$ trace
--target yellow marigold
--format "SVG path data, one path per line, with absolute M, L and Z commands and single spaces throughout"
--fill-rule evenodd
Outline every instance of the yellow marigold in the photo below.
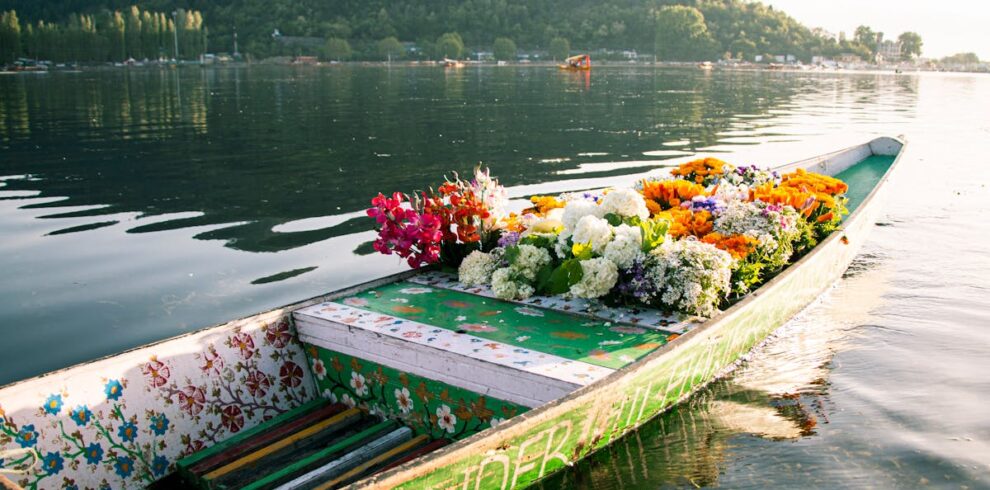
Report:
M 698 184 L 683 180 L 669 180 L 659 181 L 643 180 L 641 193 L 646 201 L 648 209 L 654 214 L 665 209 L 678 207 L 682 202 L 690 200 L 694 197 L 700 195 L 705 195 L 705 188 Z
M 738 260 L 744 258 L 754 251 L 758 245 L 758 241 L 745 235 L 724 235 L 717 232 L 713 232 L 704 236 L 701 240 L 729 253 L 733 258 Z
M 542 216 L 552 209 L 561 208 L 565 207 L 565 202 L 559 200 L 553 196 L 532 196 L 530 200 L 533 206 L 524 210 L 523 214 L 530 213 Z

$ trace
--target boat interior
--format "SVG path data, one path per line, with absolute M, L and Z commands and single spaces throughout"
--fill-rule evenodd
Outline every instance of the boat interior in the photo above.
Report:
M 121 434 L 117 451 L 109 471 L 135 478 L 119 465 L 124 457 L 158 487 L 275 489 L 337 488 L 408 462 L 553 401 L 626 367 L 701 324 L 700 319 L 645 308 L 607 307 L 586 300 L 536 296 L 520 302 L 497 300 L 487 287 L 467 287 L 457 282 L 456 274 L 434 270 L 384 279 L 269 314 L 219 327 L 49 376 L 0 389 L 0 417 L 11 442 L 30 424 L 40 439 L 44 427 L 80 427 L 78 448 L 92 447 L 78 421 L 83 408 L 113 436 L 132 421 L 150 442 L 132 447 Z M 827 158 L 813 164 L 849 183 L 850 212 L 855 210 L 891 166 L 895 156 L 872 153 L 868 147 L 849 162 L 828 167 Z M 80 368 L 98 395 L 69 395 Z M 117 380 L 129 398 L 125 405 L 109 391 Z M 13 481 L 37 486 L 41 479 L 10 477 Z M 54 380 L 65 387 L 60 391 L 42 383 Z M 154 423 L 167 419 L 165 432 L 159 433 Z M 158 455 L 164 455 L 166 468 L 155 467 Z M 120 417 L 99 418 L 116 410 Z M 47 463 L 41 451 L 39 465 Z M 111 449 L 105 441 L 100 452 Z

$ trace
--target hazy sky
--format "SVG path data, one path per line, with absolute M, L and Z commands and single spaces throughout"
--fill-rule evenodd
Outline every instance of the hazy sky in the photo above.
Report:
M 869 25 L 876 31 L 884 32 L 886 38 L 893 38 L 905 31 L 914 31 L 921 35 L 923 42 L 922 56 L 936 58 L 960 52 L 974 52 L 983 60 L 990 59 L 990 0 L 763 0 L 763 2 L 783 11 L 809 27 L 821 27 L 836 34 L 843 30 L 850 38 L 858 25 Z

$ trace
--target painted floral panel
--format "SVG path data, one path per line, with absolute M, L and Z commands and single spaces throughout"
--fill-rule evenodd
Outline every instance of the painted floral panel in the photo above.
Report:
M 0 389 L 0 471 L 24 488 L 141 488 L 170 472 L 177 460 L 312 399 L 315 393 L 304 355 L 286 316 L 269 315 L 221 326 Z
M 526 407 L 488 397 L 427 378 L 404 372 L 369 361 L 311 345 L 306 345 L 316 383 L 323 396 L 335 402 L 341 402 L 352 407 L 356 406 L 376 415 L 399 420 L 419 434 L 426 434 L 432 439 L 443 438 L 458 440 L 499 424 L 516 415 L 527 411 Z

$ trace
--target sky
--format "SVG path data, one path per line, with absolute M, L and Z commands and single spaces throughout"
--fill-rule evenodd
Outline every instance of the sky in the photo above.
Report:
M 857 25 L 866 25 L 885 34 L 886 39 L 896 38 L 900 33 L 907 31 L 917 32 L 923 40 L 922 57 L 938 58 L 961 52 L 974 52 L 983 60 L 990 60 L 990 0 L 761 0 L 766 4 L 783 11 L 810 28 L 821 27 L 836 34 L 843 30 L 850 39 Z

